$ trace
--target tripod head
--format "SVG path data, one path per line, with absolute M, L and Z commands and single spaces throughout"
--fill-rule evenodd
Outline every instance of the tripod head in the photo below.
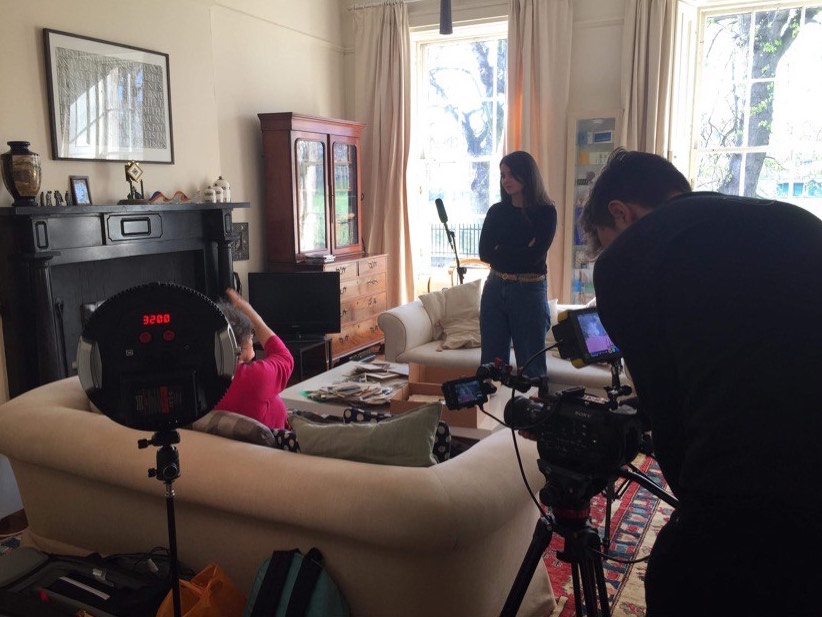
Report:
M 160 447 L 156 454 L 156 467 L 148 469 L 148 476 L 153 477 L 165 483 L 170 483 L 177 479 L 180 475 L 179 452 L 174 444 L 180 443 L 180 437 L 177 430 L 162 430 L 154 433 L 151 439 L 142 439 L 138 440 L 138 449 L 144 449 L 151 445 Z

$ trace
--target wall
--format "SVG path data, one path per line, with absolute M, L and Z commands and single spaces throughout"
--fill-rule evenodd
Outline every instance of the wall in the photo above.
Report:
M 0 0 L 0 83 L 4 84 L 0 105 L 0 152 L 7 151 L 6 141 L 27 140 L 42 159 L 43 190 L 68 188 L 68 175 L 88 175 L 94 203 L 114 203 L 128 193 L 122 163 L 52 160 L 41 28 L 49 28 L 168 53 L 170 57 L 171 94 L 175 165 L 143 164 L 145 192 L 182 190 L 189 195 L 221 175 L 231 183 L 233 200 L 251 202 L 251 209 L 236 211 L 235 221 L 249 221 L 250 260 L 234 264 L 245 286 L 247 272 L 261 269 L 264 262 L 262 234 L 262 165 L 258 112 L 292 111 L 345 118 L 342 11 L 338 0 L 145 0 L 136 3 L 123 0 Z M 4 357 L 0 355 L 0 402 L 8 398 Z M 13 199 L 3 186 L 0 190 L 0 207 L 9 207 Z

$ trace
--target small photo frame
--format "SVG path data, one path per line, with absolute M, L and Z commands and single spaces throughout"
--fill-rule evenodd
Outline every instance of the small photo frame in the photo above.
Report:
M 90 189 L 88 176 L 70 176 L 70 183 L 72 200 L 74 205 L 93 205 Z

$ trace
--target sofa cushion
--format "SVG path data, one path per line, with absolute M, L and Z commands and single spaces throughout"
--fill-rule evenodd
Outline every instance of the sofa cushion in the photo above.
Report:
M 439 352 L 448 349 L 473 348 L 481 347 L 481 337 L 479 321 L 479 315 L 475 317 L 463 318 L 459 317 L 453 318 L 444 317 L 441 321 L 443 332 L 443 336 L 438 348 Z
M 419 298 L 431 321 L 434 331 L 434 340 L 441 339 L 443 332 L 443 319 L 449 320 L 458 319 L 468 319 L 475 318 L 478 324 L 479 316 L 480 296 L 482 280 L 471 281 L 471 282 L 422 295 Z
M 436 432 L 440 421 L 441 407 L 438 402 L 374 423 L 321 424 L 299 415 L 292 415 L 290 422 L 297 435 L 301 452 L 306 454 L 379 464 L 416 467 L 435 465 L 437 461 L 433 453 Z
M 556 342 L 552 329 L 558 322 L 558 317 L 559 313 L 558 306 L 558 299 L 550 299 L 548 302 L 550 321 L 550 326 L 547 331 L 546 338 L 546 344 L 550 345 Z
M 193 423 L 191 429 L 254 444 L 272 447 L 276 446 L 275 438 L 271 429 L 255 419 L 233 412 L 221 410 L 212 410 Z
M 450 428 L 445 422 L 440 421 L 437 429 L 435 433 L 435 442 L 433 448 L 433 453 L 438 462 L 443 462 L 451 457 L 451 448 L 452 438 Z M 345 423 L 375 423 L 393 417 L 392 414 L 388 413 L 366 410 L 355 407 L 349 407 L 344 410 L 343 419 Z
M 296 438 L 296 433 L 292 430 L 283 428 L 285 429 L 274 429 L 272 430 L 275 440 L 274 447 L 278 449 L 293 452 L 300 452 L 300 448 Z

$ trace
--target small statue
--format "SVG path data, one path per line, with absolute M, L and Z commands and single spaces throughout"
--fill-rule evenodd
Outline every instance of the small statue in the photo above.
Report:
M 132 202 L 145 201 L 144 196 L 144 187 L 141 177 L 143 173 L 139 163 L 135 161 L 130 161 L 125 164 L 125 175 L 130 187 L 130 190 L 127 199 Z M 134 183 L 139 180 L 140 182 L 140 191 L 138 192 L 135 188 Z
M 63 200 L 62 194 L 57 190 L 54 191 L 54 195 L 55 205 L 58 206 L 64 206 L 65 204 Z
M 72 201 L 71 194 L 69 190 L 66 190 L 65 195 L 65 202 L 66 206 L 69 206 L 74 205 Z
M 47 207 L 51 207 L 53 205 L 52 200 L 52 191 L 47 191 L 46 196 L 46 205 Z
M 45 206 L 45 194 L 42 190 L 39 195 L 39 205 L 41 206 Z

